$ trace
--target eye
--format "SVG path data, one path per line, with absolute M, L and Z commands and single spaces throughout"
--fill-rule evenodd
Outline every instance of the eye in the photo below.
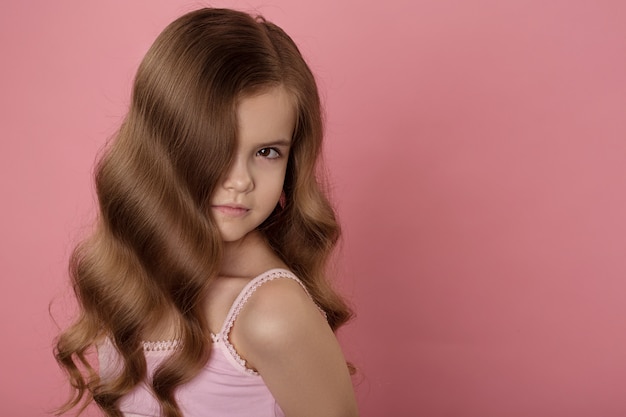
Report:
M 275 159 L 280 157 L 281 155 L 279 151 L 277 149 L 267 147 L 269 148 L 264 148 L 260 149 L 257 153 L 257 155 L 267 159 Z

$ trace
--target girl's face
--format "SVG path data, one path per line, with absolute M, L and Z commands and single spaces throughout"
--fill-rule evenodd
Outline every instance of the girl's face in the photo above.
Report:
M 238 134 L 236 150 L 230 167 L 215 190 L 211 200 L 211 210 L 224 242 L 236 242 L 258 227 L 272 213 L 281 196 L 295 122 L 295 113 L 293 96 L 283 87 L 279 86 L 264 91 L 260 94 L 246 97 L 240 100 L 237 109 Z

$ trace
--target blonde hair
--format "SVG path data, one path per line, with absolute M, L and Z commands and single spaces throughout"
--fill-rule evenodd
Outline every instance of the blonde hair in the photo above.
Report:
M 155 371 L 151 387 L 166 417 L 181 417 L 174 393 L 177 387 L 193 378 L 208 360 L 210 339 L 201 301 L 218 272 L 222 249 L 221 237 L 207 207 L 213 190 L 230 163 L 236 140 L 236 105 L 239 98 L 276 85 L 282 85 L 296 98 L 297 118 L 284 186 L 285 199 L 259 228 L 278 255 L 301 278 L 317 304 L 323 308 L 334 331 L 350 318 L 350 310 L 325 279 L 326 263 L 341 233 L 315 168 L 322 148 L 323 127 L 319 96 L 314 78 L 293 41 L 277 25 L 241 12 L 224 9 L 202 9 L 186 14 L 169 25 L 157 38 L 140 65 L 134 83 L 130 109 L 116 137 L 97 165 L 95 179 L 100 212 L 95 232 L 74 250 L 70 263 L 70 276 L 81 311 L 75 322 L 58 337 L 55 353 L 58 363 L 68 373 L 74 396 L 59 410 L 59 415 L 82 404 L 81 410 L 93 399 L 108 416 L 122 416 L 116 402 L 146 378 L 146 364 L 142 349 L 142 334 L 163 318 L 163 310 L 170 309 L 179 323 L 178 336 L 182 347 Z M 119 374 L 101 381 L 89 360 L 88 351 L 103 337 L 109 337 L 124 363 Z

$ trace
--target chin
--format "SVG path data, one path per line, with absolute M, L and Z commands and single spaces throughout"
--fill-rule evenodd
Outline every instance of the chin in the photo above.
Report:
M 232 243 L 240 241 L 246 237 L 250 232 L 246 232 L 244 233 L 240 232 L 228 231 L 222 231 L 220 232 L 222 239 L 223 243 Z
M 222 241 L 225 243 L 233 243 L 242 240 L 245 235 L 242 236 L 238 235 L 226 235 L 222 234 Z

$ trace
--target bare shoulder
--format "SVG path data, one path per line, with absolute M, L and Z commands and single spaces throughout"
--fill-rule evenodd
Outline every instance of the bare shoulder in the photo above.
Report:
M 276 349 L 282 347 L 292 339 L 299 337 L 303 331 L 310 331 L 316 328 L 331 331 L 321 311 L 304 289 L 299 282 L 287 277 L 280 277 L 260 285 L 249 299 L 237 320 L 237 333 L 232 335 L 237 337 L 244 346 L 250 346 L 256 349 L 267 349 L 276 353 Z
M 298 282 L 289 278 L 277 278 L 260 286 L 242 309 L 231 334 L 231 341 L 250 367 L 258 371 L 274 397 L 285 413 L 291 417 L 325 416 L 330 417 L 352 417 L 358 414 L 352 386 L 346 362 L 338 342 L 321 311 Z

